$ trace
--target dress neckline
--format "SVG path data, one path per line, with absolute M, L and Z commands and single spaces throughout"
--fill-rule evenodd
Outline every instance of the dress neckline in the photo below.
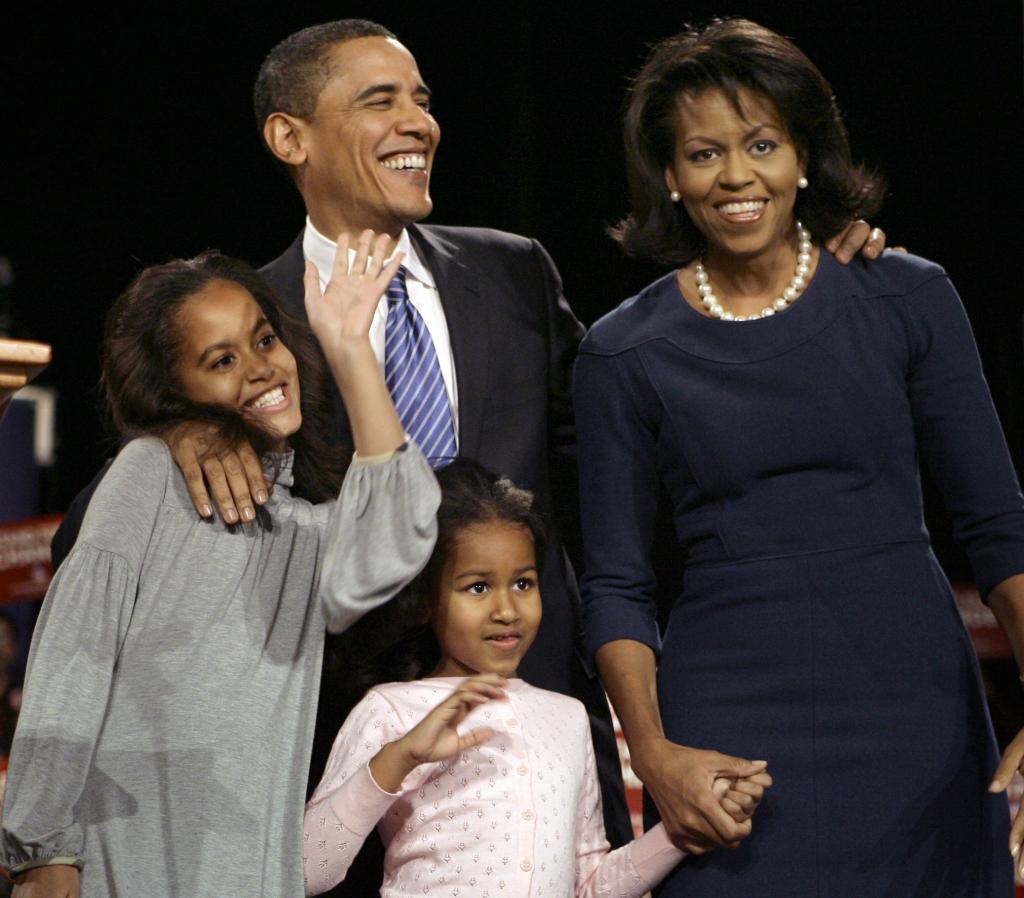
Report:
M 799 299 L 784 311 L 773 316 L 742 322 L 728 322 L 703 315 L 692 307 L 680 290 L 674 270 L 648 288 L 656 294 L 652 298 L 666 317 L 659 316 L 659 332 L 650 338 L 663 337 L 685 352 L 712 361 L 728 364 L 741 364 L 760 361 L 781 355 L 813 338 L 849 307 L 848 300 L 852 293 L 849 279 L 844 276 L 843 268 L 830 253 L 822 249 L 814 276 Z

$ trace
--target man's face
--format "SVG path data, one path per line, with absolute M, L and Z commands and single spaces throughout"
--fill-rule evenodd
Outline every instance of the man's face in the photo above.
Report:
M 315 224 L 347 231 L 354 236 L 367 228 L 396 235 L 402 228 L 427 216 L 433 207 L 428 188 L 430 173 L 440 131 L 429 111 L 430 96 L 410 52 L 394 39 L 368 36 L 337 44 L 329 53 L 333 75 L 319 95 L 313 116 L 300 130 L 305 159 L 300 171 L 300 188 Z M 326 233 L 333 240 L 340 234 Z

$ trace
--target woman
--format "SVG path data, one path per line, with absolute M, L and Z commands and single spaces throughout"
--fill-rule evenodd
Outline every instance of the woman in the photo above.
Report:
M 366 334 L 378 300 L 399 265 L 400 255 L 382 269 L 387 239 L 364 233 L 350 273 L 346 237 L 339 244 L 338 265 L 323 297 L 315 270 L 305 278 L 309 318 L 350 413 L 356 452 L 337 501 L 316 506 L 289 494 L 293 469 L 317 500 L 336 494 L 342 468 L 332 462 L 322 430 L 326 395 L 311 338 L 282 314 L 260 277 L 246 266 L 214 253 L 148 269 L 121 296 L 108 317 L 103 372 L 114 423 L 129 438 L 94 495 L 75 548 L 55 575 L 35 633 L 21 718 L 15 739 L 2 833 L 5 859 L 19 875 L 17 894 L 60 897 L 104 895 L 279 896 L 303 894 L 301 820 L 325 625 L 338 631 L 394 593 L 426 564 L 436 531 L 437 484 L 423 457 L 406 441 Z M 196 519 L 186 486 L 159 434 L 186 419 L 218 422 L 224 433 L 242 428 L 265 449 L 277 482 L 272 496 L 254 523 L 234 526 Z
M 985 791 L 997 760 L 973 652 L 923 524 L 917 462 L 919 452 L 942 487 L 979 583 L 1021 657 L 1024 599 L 1024 508 L 963 310 L 943 270 L 923 259 L 891 253 L 871 265 L 840 266 L 821 246 L 849 219 L 876 210 L 882 188 L 869 174 L 853 165 L 829 85 L 796 46 L 754 23 L 739 20 L 669 39 L 654 49 L 630 93 L 624 124 L 634 212 L 616 232 L 626 251 L 679 267 L 596 323 L 581 347 L 576 386 L 587 573 L 583 581 L 588 639 L 629 741 L 633 765 L 678 844 L 695 852 L 664 884 L 663 896 L 980 896 L 1011 894 L 1006 801 Z M 650 553 L 659 487 L 667 492 L 687 569 L 662 640 L 658 631 Z M 767 759 L 775 784 L 752 829 L 729 820 L 710 800 L 707 785 L 717 774 L 743 775 L 746 758 Z M 1018 739 L 999 780 L 1020 761 Z M 701 854 L 713 846 L 739 844 L 737 851 Z

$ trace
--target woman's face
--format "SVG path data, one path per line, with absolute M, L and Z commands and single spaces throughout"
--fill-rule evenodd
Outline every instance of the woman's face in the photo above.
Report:
M 793 211 L 799 180 L 805 168 L 774 105 L 764 97 L 741 90 L 739 96 L 744 115 L 740 115 L 723 92 L 709 89 L 695 96 L 680 95 L 676 108 L 674 157 L 664 172 L 669 191 L 677 191 L 692 222 L 705 237 L 710 250 L 743 257 L 756 257 L 790 243 L 795 221 Z
M 175 316 L 183 338 L 183 349 L 175 365 L 175 373 L 182 390 L 191 401 L 243 408 L 263 421 L 268 428 L 284 438 L 294 434 L 301 426 L 300 393 L 295 357 L 278 338 L 257 302 L 247 290 L 232 281 L 216 280 L 183 301 Z

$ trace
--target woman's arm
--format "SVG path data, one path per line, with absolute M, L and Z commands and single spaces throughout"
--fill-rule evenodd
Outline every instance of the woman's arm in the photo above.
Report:
M 1024 671 L 1024 573 L 1008 578 L 995 586 L 987 598 L 990 607 L 1008 638 L 1019 669 Z M 989 788 L 991 792 L 1004 792 L 1015 773 L 1024 772 L 1024 729 L 1007 745 Z M 1018 875 L 1024 876 L 1024 855 L 1020 852 L 1024 844 L 1024 808 L 1018 812 L 1012 826 L 1009 839 L 1009 851 L 1015 859 Z
M 655 682 L 655 655 L 647 645 L 630 640 L 618 640 L 604 644 L 595 655 L 601 677 L 626 736 L 633 768 L 653 798 L 665 827 L 675 844 L 691 853 L 700 854 L 717 847 L 733 847 L 752 831 L 750 818 L 736 820 L 723 808 L 715 784 L 716 780 L 742 778 L 763 772 L 767 767 L 765 761 L 752 761 L 675 744 L 665 737 L 659 712 Z
M 1024 665 L 1024 505 L 1003 433 L 991 400 L 967 317 L 956 293 L 946 277 L 939 274 L 910 293 L 904 303 L 911 355 L 908 373 L 908 391 L 921 455 L 939 486 L 953 519 L 955 536 L 970 558 L 979 590 L 1007 635 L 1019 666 Z M 994 792 L 1004 790 L 1024 761 L 1024 730 L 1005 751 L 990 788 Z M 1021 846 L 1024 841 L 1024 811 L 1019 812 L 1011 830 L 1010 849 L 1024 874 Z
M 581 503 L 586 569 L 581 582 L 587 640 L 630 747 L 634 769 L 657 804 L 668 832 L 678 846 L 693 853 L 734 844 L 750 832 L 750 821 L 735 822 L 722 808 L 711 787 L 717 775 L 743 776 L 763 770 L 765 765 L 676 745 L 664 737 L 655 687 L 656 651 L 660 643 L 655 613 L 654 578 L 649 558 L 655 516 L 657 488 L 655 412 L 645 410 L 635 382 L 643 377 L 635 358 L 589 354 L 584 351 L 576 364 L 575 389 Z

